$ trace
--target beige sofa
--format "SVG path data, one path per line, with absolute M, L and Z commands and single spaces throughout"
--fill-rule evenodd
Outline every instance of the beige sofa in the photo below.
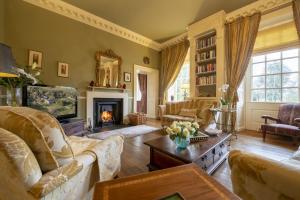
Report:
M 67 137 L 60 126 L 56 119 L 46 113 L 27 108 L 0 107 L 0 162 L 1 166 L 0 177 L 0 199 L 12 199 L 16 200 L 21 199 L 47 199 L 59 200 L 66 199 L 71 200 L 80 199 L 92 199 L 94 184 L 99 181 L 103 181 L 112 179 L 116 176 L 120 169 L 120 159 L 123 148 L 123 137 L 119 136 L 113 136 L 103 141 L 94 139 L 75 137 L 76 136 Z
M 163 126 L 168 126 L 174 121 L 196 121 L 200 124 L 201 128 L 206 128 L 213 118 L 211 111 L 209 109 L 217 106 L 217 101 L 213 100 L 192 99 L 192 100 L 183 101 L 179 102 L 167 102 L 166 105 L 159 105 L 159 113 L 162 125 Z M 184 115 L 186 116 L 181 115 L 181 114 L 183 110 L 196 110 L 196 114 L 195 116 L 191 115 Z
M 229 159 L 228 159 L 231 170 L 231 176 L 234 192 L 244 200 L 292 200 L 296 200 L 300 199 L 300 149 L 290 158 L 285 158 L 281 161 L 277 161 L 256 155 L 235 150 L 230 152 Z

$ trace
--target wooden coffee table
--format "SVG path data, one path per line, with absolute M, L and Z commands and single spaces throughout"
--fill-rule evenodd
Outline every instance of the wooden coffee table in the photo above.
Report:
M 190 163 L 195 163 L 209 174 L 212 174 L 222 162 L 226 160 L 229 152 L 227 142 L 232 135 L 223 133 L 219 135 L 214 137 L 209 137 L 207 140 L 195 143 L 190 144 L 186 149 L 177 149 L 173 141 L 167 136 L 163 136 L 159 138 L 153 140 L 147 141 L 143 144 L 150 146 L 150 162 L 148 165 L 149 171 L 151 171 L 159 169 L 163 169 L 176 166 L 182 165 Z
M 205 173 L 195 164 L 191 164 L 148 173 L 104 182 L 100 182 L 95 185 L 94 196 L 94 200 L 158 200 L 178 192 L 183 198 L 185 200 L 240 200 L 237 196 L 229 191 L 223 186 Z

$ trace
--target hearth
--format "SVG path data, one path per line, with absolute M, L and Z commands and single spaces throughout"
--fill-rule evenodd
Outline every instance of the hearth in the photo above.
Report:
M 117 98 L 94 98 L 94 129 L 97 129 L 105 127 L 118 125 L 122 124 L 123 118 L 123 99 Z

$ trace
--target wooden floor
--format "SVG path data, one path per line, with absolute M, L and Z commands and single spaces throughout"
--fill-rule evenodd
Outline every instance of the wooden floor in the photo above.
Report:
M 251 152 L 273 159 L 277 160 L 281 160 L 290 157 L 297 148 L 298 146 L 292 145 L 292 141 L 288 138 L 279 137 L 275 136 L 267 136 L 266 142 L 263 142 L 260 133 L 252 131 L 243 131 L 239 133 L 237 141 L 234 139 L 231 143 L 230 149 L 236 149 L 244 151 Z M 161 135 L 153 133 L 144 135 L 128 139 L 125 140 L 124 149 L 122 156 L 122 166 L 120 174 L 119 172 L 119 177 L 123 177 L 143 173 L 147 173 L 148 169 L 146 165 L 149 163 L 149 147 L 143 144 L 143 142 L 149 140 L 161 137 Z M 230 169 L 226 160 L 215 172 L 212 176 L 218 181 L 230 190 L 232 190 L 232 186 L 230 178 Z M 147 124 L 153 126 L 160 127 L 160 121 L 156 120 L 148 120 Z

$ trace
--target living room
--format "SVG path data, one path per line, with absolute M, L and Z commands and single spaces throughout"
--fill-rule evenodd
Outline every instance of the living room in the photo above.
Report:
M 300 0 L 248 0 L 210 1 L 205 0 L 171 1 L 134 1 L 24 0 L 0 0 L 0 151 L 1 169 L 0 199 L 146 199 L 242 199 L 247 200 L 300 199 L 299 184 L 300 170 L 299 165 L 300 109 L 299 74 Z

